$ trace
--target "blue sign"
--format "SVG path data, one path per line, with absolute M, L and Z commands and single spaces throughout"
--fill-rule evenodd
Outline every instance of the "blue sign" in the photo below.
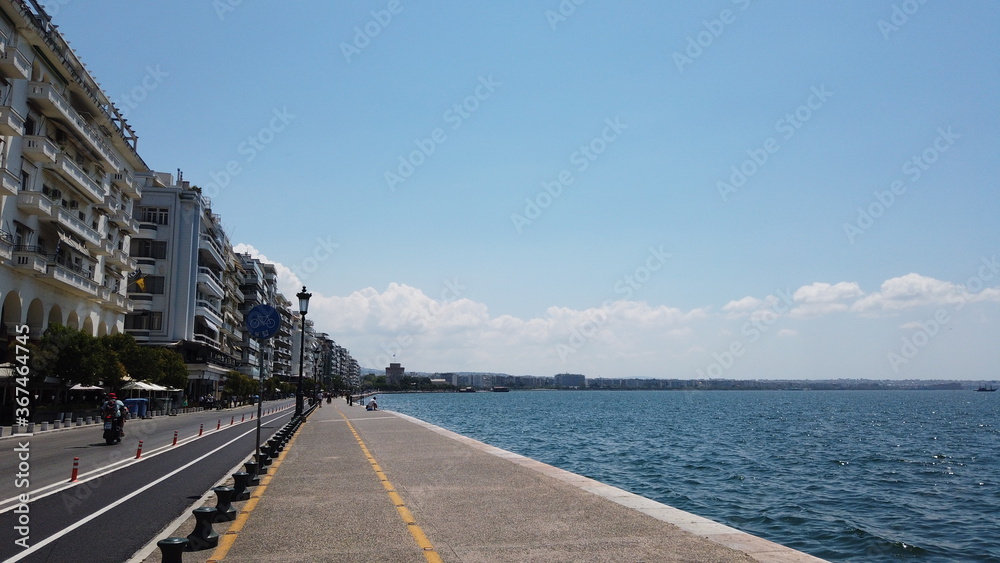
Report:
M 259 339 L 268 339 L 274 336 L 277 332 L 281 323 L 280 315 L 277 310 L 270 306 L 262 304 L 254 307 L 245 315 L 245 324 L 246 328 L 252 337 Z

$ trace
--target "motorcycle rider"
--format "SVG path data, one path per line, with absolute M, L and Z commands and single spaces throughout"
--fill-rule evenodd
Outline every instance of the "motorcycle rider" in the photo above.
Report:
M 128 409 L 122 401 L 118 400 L 115 393 L 108 393 L 106 402 L 101 406 L 104 414 L 110 413 L 113 417 L 119 429 L 119 439 L 124 437 L 124 423 Z

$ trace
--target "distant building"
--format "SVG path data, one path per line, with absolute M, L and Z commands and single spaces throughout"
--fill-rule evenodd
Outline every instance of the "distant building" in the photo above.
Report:
M 390 363 L 390 365 L 384 369 L 388 385 L 396 385 L 400 384 L 405 373 L 405 368 L 398 363 Z
M 586 376 L 579 374 L 570 374 L 558 374 L 554 376 L 554 384 L 556 387 L 569 388 L 577 388 L 582 389 L 586 388 Z

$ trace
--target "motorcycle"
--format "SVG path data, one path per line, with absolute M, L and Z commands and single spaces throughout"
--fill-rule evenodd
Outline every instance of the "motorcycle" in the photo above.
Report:
M 116 418 L 110 413 L 105 413 L 103 417 L 104 426 L 103 437 L 108 445 L 121 442 L 121 429 Z

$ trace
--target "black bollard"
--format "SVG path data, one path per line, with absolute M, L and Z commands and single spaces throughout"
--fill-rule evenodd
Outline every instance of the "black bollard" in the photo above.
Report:
M 271 465 L 272 461 L 265 447 L 261 447 L 260 452 L 260 457 L 258 471 L 258 475 L 266 475 L 268 472 L 268 466 Z
M 239 472 L 232 474 L 234 481 L 234 485 L 233 487 L 234 491 L 232 499 L 234 501 L 244 501 L 250 499 L 250 492 L 247 488 L 249 474 L 245 472 Z
M 268 444 L 270 449 L 270 453 L 273 457 L 277 457 L 278 453 L 282 451 L 283 447 L 282 447 L 280 438 L 275 438 L 268 439 Z
M 231 504 L 233 496 L 235 491 L 233 487 L 223 486 L 212 488 L 217 497 L 216 515 L 212 521 L 216 523 L 221 522 L 230 522 L 236 519 L 237 511 Z
M 160 548 L 162 555 L 161 563 L 183 563 L 183 559 L 182 554 L 189 542 L 187 538 L 179 537 L 169 537 L 157 542 L 157 546 Z
M 244 463 L 244 465 L 249 476 L 247 480 L 247 486 L 258 486 L 260 483 L 260 478 L 258 475 L 258 470 L 256 461 L 251 460 Z
M 218 547 L 219 533 L 215 532 L 212 525 L 216 514 L 216 508 L 210 507 L 200 507 L 193 510 L 193 514 L 196 519 L 196 523 L 194 531 L 187 536 L 188 544 L 185 549 L 187 551 L 198 551 Z

